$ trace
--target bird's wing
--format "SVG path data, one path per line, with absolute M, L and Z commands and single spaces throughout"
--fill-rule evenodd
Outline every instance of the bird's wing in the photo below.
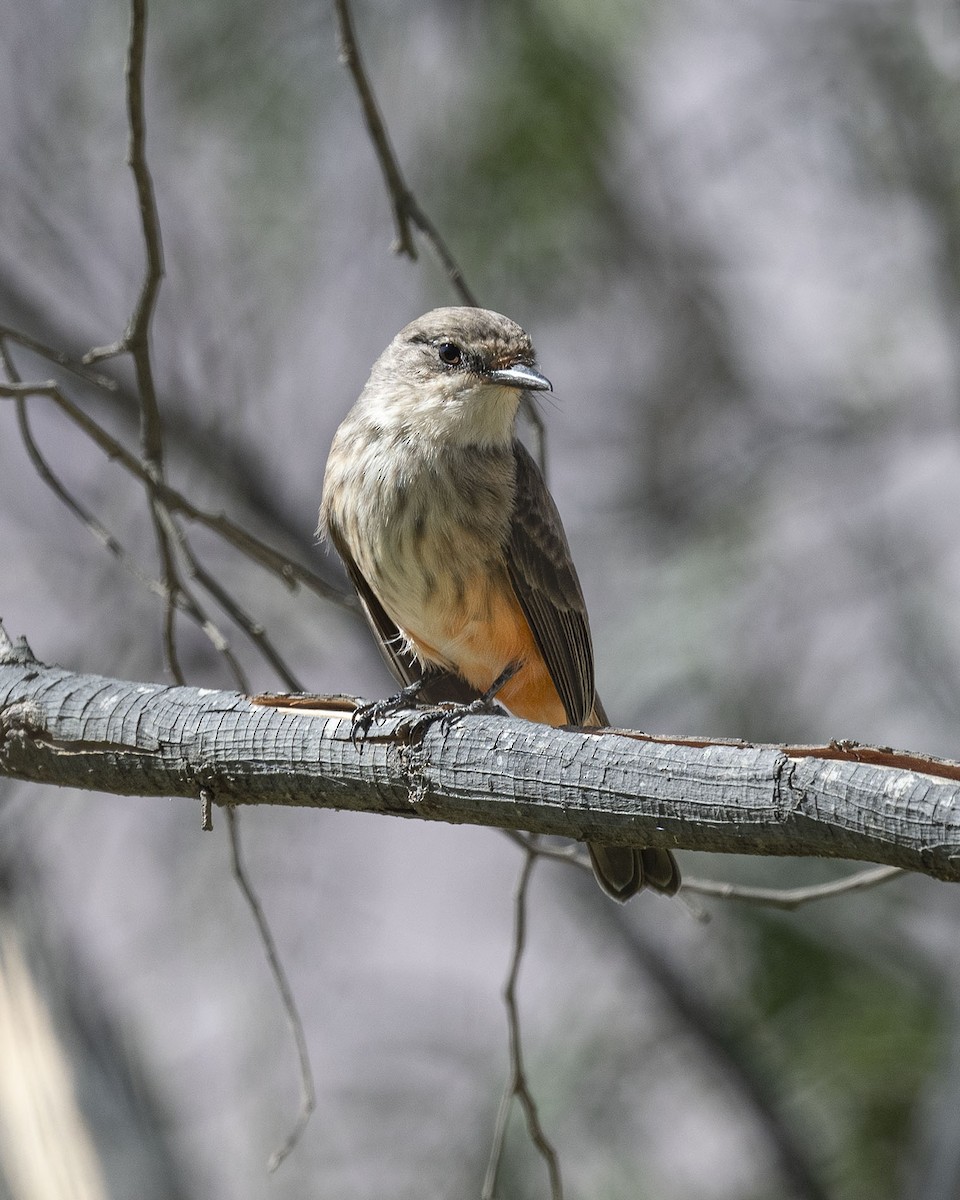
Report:
M 434 703 L 445 700 L 467 703 L 476 698 L 478 693 L 457 677 L 438 668 L 430 668 L 426 673 L 415 656 L 404 653 L 405 639 L 397 626 L 385 610 L 351 555 L 345 542 L 334 527 L 329 525 L 326 533 L 342 561 L 348 576 L 356 590 L 367 618 L 388 668 L 403 688 L 409 686 L 427 675 L 419 695 L 425 702 Z
M 586 608 L 558 512 L 536 463 L 519 441 L 515 441 L 516 487 L 507 556 L 510 580 L 571 724 L 585 725 L 598 705 L 595 694 L 594 661 Z

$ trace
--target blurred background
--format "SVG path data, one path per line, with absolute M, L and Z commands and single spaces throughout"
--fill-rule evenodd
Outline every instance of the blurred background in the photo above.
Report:
M 556 390 L 544 402 L 550 476 L 590 606 L 601 690 L 614 722 L 648 730 L 795 742 L 845 737 L 960 758 L 960 14 L 947 0 L 422 1 L 355 0 L 357 32 L 407 180 L 448 241 L 481 301 L 523 323 Z M 508 1055 L 501 990 L 511 950 L 512 890 L 523 856 L 497 832 L 277 808 L 242 813 L 245 854 L 305 1018 L 319 1108 L 296 1153 L 269 1179 L 264 1165 L 297 1111 L 296 1061 L 252 922 L 231 877 L 223 818 L 204 836 L 190 804 L 54 792 L 0 780 L 0 1197 L 406 1198 L 478 1196 Z M 791 913 L 643 895 L 621 913 L 561 864 L 537 865 L 520 995 L 529 1078 L 573 1200 L 957 1197 L 960 1192 L 960 895 L 919 876 Z M 148 143 L 167 263 L 152 335 L 172 483 L 343 583 L 312 535 L 328 443 L 380 351 L 408 319 L 456 298 L 426 248 L 417 264 L 391 254 L 391 212 L 326 3 L 214 1 L 152 7 L 147 56 Z M 105 0 L 5 2 L 0 63 L 0 323 L 76 355 L 121 336 L 142 280 L 143 249 L 126 154 L 123 78 L 128 12 Z M 0 617 L 46 662 L 129 679 L 164 680 L 161 606 L 62 506 L 29 463 L 9 401 L 0 408 Z M 392 688 L 368 633 L 350 613 L 282 585 L 197 532 L 195 550 L 265 626 L 306 687 L 376 697 Z M 152 537 L 142 492 L 40 399 L 29 404 L 34 434 L 58 474 L 152 574 Z M 18 1105 L 43 1080 L 73 1147 L 72 1192 L 29 1182 Z M 122 387 L 108 395 L 11 346 L 24 379 L 62 378 L 69 394 L 135 448 L 137 413 L 128 364 L 105 365 Z M 686 875 L 788 887 L 837 877 L 843 864 L 680 855 Z M 514 1117 L 500 1192 L 511 1200 L 547 1195 L 546 1173 Z M 191 684 L 230 686 L 223 662 L 191 625 L 181 625 L 181 655 Z M 255 690 L 283 687 L 235 630 L 230 634 Z

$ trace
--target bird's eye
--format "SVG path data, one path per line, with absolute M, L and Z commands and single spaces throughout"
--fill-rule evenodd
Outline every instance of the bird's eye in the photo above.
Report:
M 445 342 L 438 345 L 438 355 L 442 363 L 449 366 L 456 366 L 461 363 L 463 355 L 460 347 L 453 343 Z

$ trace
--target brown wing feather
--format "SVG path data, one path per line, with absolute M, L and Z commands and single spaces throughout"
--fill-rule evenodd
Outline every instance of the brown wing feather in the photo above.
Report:
M 582 725 L 588 722 L 596 704 L 593 652 L 585 604 L 558 512 L 537 465 L 520 442 L 515 442 L 516 490 L 507 557 L 510 577 L 516 594 L 564 706 L 569 723 Z

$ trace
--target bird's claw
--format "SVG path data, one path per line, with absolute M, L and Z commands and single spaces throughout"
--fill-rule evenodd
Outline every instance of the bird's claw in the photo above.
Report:
M 359 747 L 373 725 L 381 725 L 390 717 L 398 717 L 397 728 L 420 741 L 431 725 L 438 722 L 444 735 L 465 716 L 477 714 L 490 715 L 500 710 L 498 705 L 489 697 L 482 697 L 467 703 L 445 701 L 431 705 L 417 706 L 413 697 L 405 690 L 391 697 L 361 705 L 354 712 L 351 719 L 351 741 L 355 747 Z
M 351 719 L 351 743 L 358 748 L 374 723 L 380 725 L 389 717 L 408 711 L 414 716 L 417 708 L 416 699 L 423 687 L 425 680 L 421 677 L 403 688 L 396 694 L 387 698 L 361 705 L 355 710 Z
M 492 715 L 503 710 L 496 702 L 486 697 L 482 697 L 469 702 L 443 701 L 431 706 L 420 708 L 403 717 L 400 723 L 403 728 L 419 739 L 423 737 L 430 726 L 434 723 L 438 723 L 443 734 L 447 734 L 463 717 L 471 715 Z
M 518 661 L 509 664 L 482 696 L 468 703 L 445 701 L 421 707 L 416 704 L 416 699 L 426 680 L 422 677 L 389 698 L 360 705 L 354 712 L 351 719 L 351 741 L 355 747 L 359 747 L 373 724 L 380 725 L 388 718 L 402 714 L 397 725 L 413 737 L 422 738 L 431 724 L 438 721 L 445 735 L 465 715 L 477 714 L 488 715 L 495 713 L 499 707 L 495 698 L 500 688 L 516 674 L 522 664 Z
M 351 718 L 351 741 L 355 747 L 359 747 L 373 725 L 382 725 L 388 718 L 408 710 L 414 705 L 414 697 L 405 689 L 393 696 L 361 705 L 354 712 Z

